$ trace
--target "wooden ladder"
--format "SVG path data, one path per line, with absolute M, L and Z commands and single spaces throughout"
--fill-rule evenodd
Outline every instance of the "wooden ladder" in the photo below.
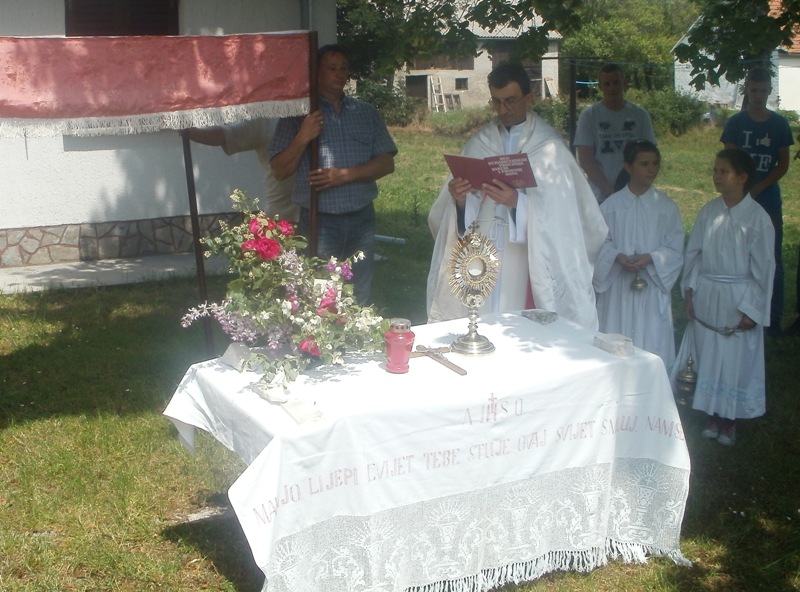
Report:
M 430 76 L 432 106 L 435 112 L 447 112 L 447 107 L 442 89 L 441 77 L 436 77 Z

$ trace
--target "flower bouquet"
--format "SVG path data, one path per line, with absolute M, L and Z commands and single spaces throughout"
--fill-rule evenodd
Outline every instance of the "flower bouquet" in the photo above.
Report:
M 247 362 L 247 367 L 264 372 L 263 381 L 270 384 L 293 382 L 310 364 L 342 364 L 342 355 L 346 350 L 375 351 L 382 347 L 386 322 L 372 308 L 357 305 L 353 295 L 353 286 L 344 282 L 352 278 L 352 261 L 333 258 L 327 261 L 303 255 L 306 239 L 296 234 L 293 223 L 268 216 L 257 208 L 257 200 L 251 199 L 242 191 L 236 190 L 231 197 L 234 210 L 243 213 L 244 222 L 234 226 L 221 222 L 221 235 L 202 239 L 207 248 L 206 256 L 217 255 L 227 258 L 230 272 L 236 276 L 228 285 L 225 299 L 219 303 L 204 303 L 190 310 L 181 321 L 185 328 L 201 317 L 214 317 L 231 340 L 255 347 Z M 364 255 L 359 253 L 353 258 L 357 260 Z

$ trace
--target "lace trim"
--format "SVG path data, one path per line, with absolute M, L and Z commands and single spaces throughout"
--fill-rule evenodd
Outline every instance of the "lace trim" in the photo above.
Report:
M 421 592 L 478 592 L 510 583 L 530 581 L 556 570 L 590 571 L 618 558 L 626 562 L 646 562 L 648 556 L 666 556 L 679 565 L 692 565 L 682 556 L 679 546 L 680 526 L 688 493 L 689 471 L 667 466 L 648 459 L 618 459 L 615 463 L 568 469 L 515 482 L 393 509 L 370 516 L 339 516 L 277 542 L 267 566 L 261 567 L 267 576 L 264 592 L 295 592 L 303 590 L 323 590 L 327 592 L 408 591 Z
M 45 137 L 60 135 L 80 136 L 123 135 L 154 132 L 162 130 L 179 130 L 194 127 L 204 127 L 228 124 L 244 120 L 258 118 L 278 118 L 302 115 L 308 112 L 309 102 L 307 98 L 286 101 L 257 103 L 183 111 L 120 116 L 62 119 L 0 119 L 0 138 Z

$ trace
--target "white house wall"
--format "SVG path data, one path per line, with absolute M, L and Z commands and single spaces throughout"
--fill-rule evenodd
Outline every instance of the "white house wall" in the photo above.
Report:
M 542 63 L 542 76 L 549 86 L 553 96 L 558 96 L 559 88 L 559 62 L 558 58 L 560 54 L 559 45 L 557 42 L 550 40 L 548 53 L 543 56 Z
M 179 5 L 181 34 L 188 35 L 216 35 L 236 33 L 295 30 L 301 28 L 301 0 L 182 0 Z M 334 1 L 324 0 L 308 0 L 311 7 L 311 17 L 318 31 L 319 46 L 336 42 L 336 7 Z
M 177 132 L 165 132 L 130 136 L 91 138 L 58 137 L 50 138 L 0 139 L 0 195 L 3 201 L 0 230 L 82 223 L 137 220 L 189 214 L 181 139 Z M 299 0 L 181 0 L 180 5 L 180 30 L 182 34 L 226 34 L 301 29 Z M 253 152 L 227 157 L 221 149 L 191 144 L 200 213 L 230 212 L 229 196 L 234 188 L 243 188 L 254 196 L 263 193 L 263 172 Z M 0 36 L 64 35 L 64 0 L 27 0 L 0 3 Z M 318 24 L 320 44 L 335 42 L 335 0 L 314 0 L 315 18 Z
M 491 97 L 488 87 L 487 78 L 492 69 L 492 62 L 490 54 L 485 50 L 481 50 L 479 54 L 474 58 L 473 69 L 467 70 L 440 69 L 410 70 L 400 75 L 426 75 L 436 81 L 440 80 L 442 93 L 458 96 L 462 108 L 469 108 L 482 107 L 487 105 Z M 558 66 L 559 45 L 557 41 L 551 41 L 548 53 L 542 58 L 542 76 L 547 80 L 553 94 L 557 96 L 559 83 Z M 467 79 L 468 90 L 456 90 L 456 79 Z M 429 102 L 433 108 L 430 83 L 427 89 Z
M 778 91 L 779 103 L 781 109 L 792 110 L 800 113 L 800 53 L 783 54 L 780 59 L 778 71 L 779 87 Z
M 741 106 L 742 98 L 739 85 L 727 82 L 726 80 L 721 81 L 721 85 L 714 85 L 706 84 L 702 90 L 698 91 L 690 84 L 692 77 L 691 72 L 692 68 L 691 64 L 684 64 L 676 62 L 674 68 L 674 82 L 676 91 L 693 96 L 700 100 L 712 105 L 717 105 L 728 108 L 737 108 Z
M 800 53 L 772 52 L 772 63 L 777 65 L 777 75 L 773 77 L 773 90 L 768 101 L 768 107 L 773 110 L 778 109 L 792 110 L 800 113 Z M 718 105 L 729 108 L 740 108 L 742 104 L 742 83 L 733 84 L 723 79 L 720 85 L 713 85 L 706 84 L 702 90 L 698 91 L 690 84 L 692 65 L 675 62 L 674 73 L 675 90 L 695 97 L 711 105 Z
M 15 0 L 4 2 L 0 9 L 0 36 L 37 36 L 63 34 L 65 14 L 64 0 Z M 54 31 L 61 31 L 61 33 L 54 33 Z

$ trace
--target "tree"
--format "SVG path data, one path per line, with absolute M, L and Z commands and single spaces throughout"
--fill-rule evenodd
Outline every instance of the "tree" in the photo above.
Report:
M 454 58 L 477 54 L 477 39 L 470 29 L 471 22 L 490 30 L 503 27 L 520 28 L 538 12 L 543 25 L 523 31 L 516 49 L 515 59 L 539 59 L 546 52 L 549 34 L 555 29 L 564 34 L 580 26 L 578 11 L 582 0 L 468 0 L 464 1 L 442 0 L 339 0 L 337 7 L 337 26 L 341 44 L 348 52 L 354 79 L 378 78 L 390 80 L 394 72 L 402 69 L 417 57 L 430 57 L 443 52 Z
M 592 61 L 578 60 L 578 77 L 594 80 L 597 75 L 598 61 L 613 61 L 625 64 L 626 78 L 635 86 L 644 86 L 649 89 L 672 86 L 672 47 L 696 18 L 698 13 L 696 7 L 688 0 L 592 0 L 583 4 L 580 17 L 585 24 L 579 31 L 565 37 L 561 47 L 561 55 L 573 58 L 586 58 Z
M 675 55 L 682 62 L 689 62 L 692 66 L 692 83 L 699 91 L 706 83 L 718 84 L 723 77 L 730 82 L 741 80 L 747 71 L 754 65 L 767 63 L 772 52 L 781 46 L 790 47 L 792 36 L 800 30 L 800 0 L 781 0 L 773 2 L 766 0 L 699 0 L 702 15 L 691 28 L 685 42 L 676 47 Z M 771 4 L 776 6 L 771 10 Z

